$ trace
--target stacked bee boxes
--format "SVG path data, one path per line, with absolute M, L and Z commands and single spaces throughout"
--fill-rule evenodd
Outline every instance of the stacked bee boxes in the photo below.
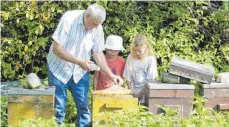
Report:
M 175 57 L 174 57 L 171 62 L 171 67 L 170 65 L 169 73 L 180 77 L 179 80 L 174 80 L 178 83 L 180 83 L 188 81 L 187 78 L 190 79 L 198 81 L 203 83 L 201 86 L 200 92 L 203 97 L 208 101 L 206 103 L 205 101 L 205 106 L 209 108 L 214 110 L 219 111 L 229 110 L 229 93 L 228 95 L 229 90 L 229 86 L 228 79 L 229 73 L 227 72 L 217 75 L 216 79 L 217 83 L 213 81 L 214 69 L 213 67 L 197 63 Z M 171 78 L 174 79 L 174 78 L 175 77 Z M 172 80 L 167 80 L 170 81 Z
M 222 83 L 214 83 L 216 82 L 208 84 L 203 84 L 201 87 L 201 91 L 200 91 L 202 96 L 208 101 L 206 103 L 205 101 L 205 106 L 216 111 L 229 111 L 229 85 Z
M 121 87 L 117 85 L 115 85 L 110 88 L 103 90 L 98 90 L 93 92 L 92 94 L 93 98 L 92 107 L 92 114 L 93 126 L 102 126 L 95 123 L 100 120 L 104 120 L 106 119 L 105 112 L 111 112 L 116 111 L 122 109 L 126 109 L 134 111 L 138 110 L 138 99 L 133 97 L 131 90 L 126 89 Z
M 210 66 L 205 65 L 197 63 L 182 59 L 175 57 L 173 59 L 172 57 L 171 65 L 169 71 L 169 73 L 183 77 L 191 79 L 205 83 L 211 83 L 213 76 L 214 72 L 214 68 Z
M 156 105 L 162 105 L 160 106 L 169 107 L 178 110 L 180 116 L 188 117 L 193 108 L 193 104 L 189 101 L 192 101 L 194 97 L 194 91 L 195 87 L 193 85 L 189 84 L 191 79 L 206 83 L 211 83 L 214 71 L 213 67 L 197 63 L 175 57 L 174 57 L 171 62 L 171 67 L 170 65 L 169 73 L 163 73 L 162 76 L 162 82 L 157 82 L 151 83 L 147 85 L 146 100 L 148 106 L 150 111 L 154 113 L 160 113 L 163 111 Z
M 150 111 L 154 113 L 163 113 L 163 110 L 159 107 L 156 105 L 162 105 L 160 106 L 171 108 L 175 110 L 179 113 L 179 115 L 183 117 L 187 117 L 189 116 L 189 112 L 192 110 L 193 106 L 189 101 L 189 100 L 193 100 L 194 91 L 194 87 L 193 85 L 185 84 L 172 84 L 157 82 L 153 82 L 155 83 L 151 83 L 147 84 L 146 99 L 147 97 L 146 102 Z

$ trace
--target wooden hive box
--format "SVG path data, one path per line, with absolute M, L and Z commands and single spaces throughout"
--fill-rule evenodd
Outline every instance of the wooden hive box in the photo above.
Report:
M 93 126 L 97 126 L 94 123 L 100 120 L 106 120 L 105 111 L 107 112 L 111 112 L 123 109 L 133 110 L 134 111 L 138 110 L 138 98 L 134 98 L 130 90 L 123 88 L 119 88 L 117 89 L 113 87 L 114 88 L 110 88 L 103 90 L 98 90 L 93 92 L 92 94 L 93 98 L 92 107 L 92 114 Z
M 18 81 L 14 81 L 10 82 L 1 82 L 0 89 L 1 87 L 1 95 L 3 96 L 7 96 L 8 94 L 8 92 L 9 88 L 14 87 L 18 87 L 19 83 Z
M 189 84 L 170 84 L 162 83 L 159 81 L 156 82 L 147 84 L 146 95 L 146 103 L 148 107 L 150 112 L 155 113 L 163 113 L 164 111 L 159 107 L 156 105 L 160 105 L 164 107 L 168 107 L 174 109 L 178 111 L 180 116 L 187 117 L 188 117 L 193 108 L 193 104 L 189 101 L 193 101 L 194 95 L 194 86 Z
M 164 83 L 179 84 L 189 84 L 190 80 L 190 79 L 179 76 L 173 74 L 167 73 L 162 73 L 162 77 L 161 81 Z
M 177 75 L 188 78 L 198 81 L 206 83 L 210 83 L 212 80 L 214 72 L 214 68 L 210 66 L 205 65 L 197 63 L 182 59 L 175 57 L 173 57 L 171 63 L 169 71 L 169 73 Z
M 37 118 L 41 117 L 44 119 L 49 119 L 53 117 L 54 115 L 54 99 L 55 87 L 45 87 L 37 89 L 26 89 L 17 87 L 13 87 L 8 89 L 8 125 L 15 126 L 13 125 L 18 125 L 20 118 Z
M 225 111 L 223 110 L 229 111 L 229 85 L 228 85 L 221 83 L 213 83 L 209 84 L 205 84 L 201 85 L 201 91 L 200 91 L 202 96 L 206 99 L 208 100 L 206 101 L 204 105 L 207 107 L 216 111 Z

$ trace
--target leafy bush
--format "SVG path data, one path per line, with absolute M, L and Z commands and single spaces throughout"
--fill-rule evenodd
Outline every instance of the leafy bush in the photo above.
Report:
M 119 127 L 127 127 L 125 126 L 134 127 L 139 127 L 137 126 L 144 127 L 172 127 L 176 126 L 183 127 L 225 127 L 229 126 L 229 112 L 217 112 L 210 110 L 202 105 L 204 104 L 202 103 L 206 102 L 206 100 L 200 97 L 195 97 L 196 100 L 192 103 L 195 105 L 195 109 L 191 112 L 191 116 L 188 118 L 179 117 L 179 115 L 174 115 L 177 114 L 174 110 L 168 108 L 164 108 L 165 113 L 163 114 L 153 114 L 149 112 L 148 112 L 146 107 L 140 105 L 139 107 L 139 111 L 138 112 L 134 112 L 126 110 L 124 110 L 113 112 L 106 112 L 106 116 L 107 120 L 106 121 L 104 120 L 100 121 L 100 124 L 104 124 L 106 123 L 109 125 L 113 125 Z
M 58 125 L 54 117 L 51 119 L 45 120 L 41 118 L 32 118 L 22 119 L 18 126 L 14 126 L 17 127 L 58 127 Z
M 60 17 L 70 7 L 71 3 L 69 2 L 56 2 L 48 1 L 50 2 L 40 1 L 19 1 L 21 2 L 13 1 L 5 1 L 1 3 L 1 20 L 2 18 L 1 27 L 1 40 L 2 44 L 1 49 L 1 58 L 3 71 L 1 71 L 2 76 L 1 80 L 5 81 L 8 80 L 12 81 L 13 80 L 22 78 L 26 74 L 33 72 L 45 77 L 47 76 L 47 69 L 46 58 L 51 42 L 51 35 L 54 31 Z M 82 1 L 81 4 L 77 4 L 78 9 L 82 8 Z M 76 4 L 71 6 L 77 5 Z
M 7 120 L 8 120 L 7 117 L 8 117 L 7 110 L 7 104 L 8 102 L 6 97 L 4 96 L 0 96 L 1 100 L 1 127 L 6 127 L 8 125 Z
M 121 55 L 125 58 L 129 52 L 129 46 L 131 41 L 135 34 L 140 33 L 148 35 L 150 43 L 151 43 L 158 61 L 158 68 L 160 73 L 168 70 L 171 58 L 176 55 L 176 56 L 197 62 L 214 66 L 216 74 L 222 72 L 229 71 L 228 63 L 229 65 L 229 46 L 228 42 L 229 36 L 229 15 L 228 2 L 190 1 L 181 2 L 175 1 L 117 1 L 98 1 L 95 3 L 98 3 L 105 7 L 107 12 L 107 18 L 103 24 L 105 35 L 116 34 L 122 36 L 124 40 L 124 46 L 126 49 Z M 85 2 L 81 1 L 68 1 L 64 2 L 60 1 L 51 1 L 47 2 L 43 1 L 5 1 L 1 3 L 1 17 L 2 21 L 0 26 L 2 30 L 1 33 L 2 37 L 1 40 L 2 44 L 1 49 L 2 72 L 1 70 L 2 81 L 21 79 L 24 75 L 32 72 L 36 73 L 41 77 L 47 77 L 46 58 L 50 45 L 52 41 L 51 37 L 62 14 L 68 10 L 83 9 L 95 1 L 89 1 Z
M 215 70 L 215 74 L 229 71 L 229 28 L 229 7 L 228 2 L 224 1 L 167 1 L 96 1 L 96 3 L 100 4 L 106 8 L 107 14 L 107 18 L 103 24 L 105 35 L 116 34 L 123 37 L 125 50 L 121 55 L 125 58 L 128 54 L 130 44 L 134 36 L 138 33 L 142 33 L 147 35 L 157 57 L 159 73 L 167 71 L 169 67 L 171 58 L 175 56 L 201 63 L 214 66 Z M 52 42 L 51 36 L 53 33 L 62 14 L 68 10 L 81 9 L 86 9 L 86 7 L 95 1 L 45 1 L 3 1 L 1 4 L 1 52 L 1 81 L 10 81 L 22 79 L 27 74 L 34 72 L 41 78 L 47 77 L 47 66 L 46 57 L 50 46 Z M 66 122 L 74 122 L 76 115 L 75 105 L 73 100 L 70 96 L 67 106 Z M 4 110 L 5 103 L 1 103 L 2 107 L 1 113 L 2 117 L 1 125 L 6 125 L 6 107 Z M 166 120 L 164 123 L 148 123 L 151 125 L 164 124 L 170 126 L 172 123 L 165 122 L 177 120 L 161 116 L 159 118 Z M 146 120 L 156 119 L 156 116 L 147 114 Z M 185 119 L 179 123 L 190 123 L 190 119 Z M 223 117 L 220 113 L 215 115 L 216 119 Z M 145 126 L 145 119 L 141 120 L 143 126 Z M 228 121 L 224 119 L 215 123 L 224 122 Z M 198 96 L 198 89 L 194 91 Z M 92 91 L 91 86 L 89 91 Z

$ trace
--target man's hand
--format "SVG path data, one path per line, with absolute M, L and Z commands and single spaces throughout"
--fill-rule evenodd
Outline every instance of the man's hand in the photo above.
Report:
M 122 78 L 119 76 L 113 74 L 111 77 L 111 80 L 116 84 L 121 85 L 119 86 L 123 85 L 124 82 Z
M 88 71 L 92 71 L 89 66 L 89 64 L 93 64 L 94 62 L 86 60 L 81 60 L 83 61 L 80 61 L 78 65 L 83 69 Z

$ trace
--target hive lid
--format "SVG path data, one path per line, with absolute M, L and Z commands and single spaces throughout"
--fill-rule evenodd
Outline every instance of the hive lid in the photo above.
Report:
M 131 95 L 132 93 L 133 92 L 129 89 L 124 88 L 118 85 L 114 85 L 109 88 L 102 90 L 97 90 L 92 93 L 92 94 L 97 95 Z
M 195 86 L 190 84 L 175 84 L 163 83 L 160 81 L 155 81 L 151 83 L 146 84 L 148 85 L 146 86 L 150 89 L 195 89 Z
M 19 95 L 17 94 L 22 95 L 54 95 L 55 91 L 55 87 L 49 86 L 43 86 L 37 89 L 26 89 L 18 87 L 9 87 L 9 89 L 7 91 L 8 95 Z
M 208 75 L 212 75 L 214 72 L 214 68 L 212 66 L 208 65 L 206 65 L 198 63 L 188 60 L 179 58 L 180 57 L 173 57 L 171 62 L 171 66 L 178 66 L 188 68 L 191 70 L 194 70 L 201 73 L 206 73 Z
M 201 87 L 206 88 L 214 88 L 212 89 L 217 88 L 229 88 L 229 85 L 222 83 L 213 82 L 209 84 L 205 84 L 201 85 Z

